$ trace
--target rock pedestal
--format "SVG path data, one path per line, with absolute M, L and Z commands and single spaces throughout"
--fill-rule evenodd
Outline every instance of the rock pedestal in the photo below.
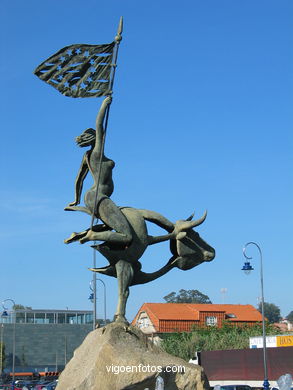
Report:
M 141 331 L 133 327 L 118 323 L 112 323 L 103 328 L 97 329 L 88 334 L 81 346 L 76 350 L 73 357 L 67 365 L 59 378 L 59 382 L 56 390 L 143 390 L 147 388 L 154 390 L 157 376 L 160 375 L 164 380 L 165 390 L 206 390 L 210 388 L 202 368 L 161 351 L 158 347 L 152 345 Z

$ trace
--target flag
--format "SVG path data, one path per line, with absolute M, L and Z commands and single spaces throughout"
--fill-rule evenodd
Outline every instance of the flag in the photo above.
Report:
M 115 42 L 111 42 L 113 43 L 98 45 L 76 44 L 65 47 L 54 54 L 39 65 L 34 72 L 35 75 L 58 90 L 61 93 L 66 96 L 75 98 L 80 97 L 97 97 L 104 96 L 110 93 L 111 86 L 110 81 L 113 65 L 113 55 L 115 46 Z

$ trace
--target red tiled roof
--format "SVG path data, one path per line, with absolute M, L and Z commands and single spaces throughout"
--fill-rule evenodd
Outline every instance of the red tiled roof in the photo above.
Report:
M 262 320 L 262 317 L 258 310 L 251 305 L 220 304 L 198 304 L 176 303 L 144 303 L 132 323 L 135 325 L 136 319 L 140 312 L 145 311 L 148 315 L 154 326 L 157 327 L 159 320 L 180 320 L 199 321 L 199 312 L 214 312 L 225 313 L 230 322 L 258 322 Z
M 226 315 L 233 314 L 237 317 L 233 318 L 229 318 L 230 321 L 235 322 L 243 321 L 248 322 L 261 322 L 262 320 L 262 316 L 261 314 L 254 306 L 250 305 L 231 305 L 227 304 L 225 305 L 214 305 L 217 306 L 221 306 L 225 311 Z

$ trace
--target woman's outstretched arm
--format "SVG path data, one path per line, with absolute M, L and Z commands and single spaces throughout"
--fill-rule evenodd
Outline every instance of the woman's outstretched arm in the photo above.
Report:
M 99 153 L 101 152 L 102 146 L 102 142 L 104 134 L 104 126 L 103 126 L 106 113 L 106 112 L 112 101 L 112 97 L 108 95 L 103 101 L 97 116 L 96 121 L 96 139 L 94 148 L 94 152 Z

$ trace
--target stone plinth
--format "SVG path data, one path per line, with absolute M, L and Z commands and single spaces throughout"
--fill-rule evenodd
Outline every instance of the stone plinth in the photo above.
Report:
M 113 323 L 104 328 L 97 329 L 88 334 L 81 346 L 76 350 L 73 357 L 67 365 L 59 378 L 59 382 L 56 390 L 143 390 L 147 387 L 151 390 L 155 389 L 156 376 L 160 375 L 164 380 L 166 390 L 207 390 L 209 385 L 202 368 L 196 365 L 187 363 L 183 360 L 163 352 L 157 347 L 148 342 L 145 335 L 137 329 L 120 323 Z

